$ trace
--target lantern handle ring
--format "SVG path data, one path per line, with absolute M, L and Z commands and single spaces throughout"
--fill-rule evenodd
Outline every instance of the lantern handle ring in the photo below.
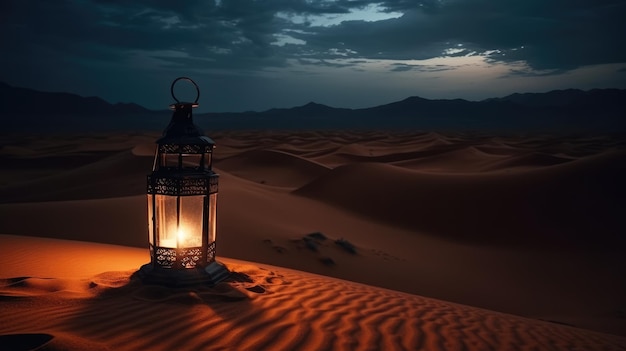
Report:
M 171 85 L 171 95 L 176 102 L 176 105 L 182 104 L 176 97 L 174 91 L 174 87 L 176 83 L 180 80 L 185 80 L 191 82 L 194 86 L 196 90 L 197 94 L 195 101 L 192 103 L 182 103 L 183 104 L 191 104 L 193 108 L 198 106 L 198 102 L 200 95 L 200 91 L 198 86 L 191 78 L 185 77 L 179 77 L 174 80 Z

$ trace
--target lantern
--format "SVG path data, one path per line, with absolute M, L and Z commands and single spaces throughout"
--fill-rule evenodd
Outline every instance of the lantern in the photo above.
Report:
M 215 143 L 194 124 L 192 118 L 192 108 L 198 107 L 199 89 L 194 81 L 186 77 L 181 77 L 174 80 L 171 86 L 171 93 L 176 103 L 169 106 L 173 111 L 172 119 L 157 142 L 157 147 L 152 172 L 147 179 L 148 221 L 149 243 L 151 262 L 141 267 L 139 274 L 145 282 L 177 286 L 201 283 L 214 284 L 227 277 L 229 272 L 224 265 L 216 261 L 216 213 L 218 186 L 218 175 L 212 169 L 212 155 Z M 174 93 L 174 85 L 181 80 L 187 81 L 193 84 L 197 94 L 195 102 L 179 102 Z

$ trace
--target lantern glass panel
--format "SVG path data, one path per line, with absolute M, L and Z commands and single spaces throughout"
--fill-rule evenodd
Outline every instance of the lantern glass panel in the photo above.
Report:
M 177 234 L 179 247 L 198 247 L 202 246 L 203 218 L 205 195 L 200 195 L 198 196 L 180 196 L 180 219 L 179 226 L 177 230 Z
M 155 212 L 157 236 L 157 241 L 156 246 L 172 248 L 197 247 L 202 246 L 203 219 L 204 203 L 205 195 L 191 196 L 178 196 L 160 195 L 155 195 L 156 208 Z M 148 206 L 151 207 L 151 201 Z
M 147 197 L 148 205 L 148 230 L 149 242 L 152 246 L 154 244 L 153 241 L 153 229 L 154 231 L 153 222 L 154 224 L 153 219 L 154 215 L 153 210 L 153 196 L 155 195 L 150 194 L 149 193 Z
M 215 242 L 216 236 L 216 215 L 217 197 L 217 193 L 213 193 L 209 195 L 209 213 L 208 217 L 209 239 L 209 243 Z
M 205 159 L 204 162 L 204 170 L 210 170 L 212 165 L 211 163 L 212 161 L 212 153 L 209 152 L 209 153 L 204 154 Z
M 155 208 L 156 226 L 156 231 L 157 241 L 156 246 L 173 248 L 177 248 L 177 224 L 178 220 L 177 209 L 177 196 L 162 195 L 158 194 L 153 196 L 155 196 L 156 204 Z
M 183 154 L 183 162 L 182 167 L 185 169 L 200 169 L 202 162 L 202 154 Z
M 213 165 L 212 164 L 213 161 L 212 156 L 213 154 L 209 152 L 209 153 L 204 154 L 204 169 L 206 170 L 210 170 Z
M 172 168 L 178 168 L 179 164 L 179 154 L 175 153 L 163 153 L 162 155 L 162 159 L 161 163 L 163 167 Z

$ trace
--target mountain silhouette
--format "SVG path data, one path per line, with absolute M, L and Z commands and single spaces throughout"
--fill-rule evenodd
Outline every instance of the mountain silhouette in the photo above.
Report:
M 330 129 L 334 128 L 369 129 L 408 129 L 469 130 L 533 130 L 573 132 L 582 131 L 598 131 L 621 132 L 626 131 L 626 89 L 595 89 L 587 91 L 570 89 L 539 93 L 517 93 L 498 98 L 491 98 L 480 101 L 469 101 L 461 99 L 427 99 L 416 96 L 409 97 L 403 100 L 373 107 L 356 109 L 337 108 L 313 102 L 290 108 L 275 108 L 259 112 L 252 111 L 237 113 L 204 113 L 195 115 L 195 122 L 205 130 L 234 129 Z M 82 97 L 76 94 L 39 91 L 11 86 L 0 82 L 0 116 L 6 131 L 45 128 L 88 130 L 121 129 L 127 128 L 153 130 L 159 130 L 165 127 L 170 115 L 169 111 L 153 111 L 133 103 L 109 103 L 98 97 Z M 53 121 L 45 120 L 45 116 L 56 116 Z M 37 116 L 27 118 L 21 116 Z
M 26 88 L 14 87 L 0 81 L 0 113 L 5 114 L 13 114 L 17 113 L 26 114 L 46 114 L 50 115 L 77 114 L 85 113 L 94 114 L 135 113 L 148 113 L 152 111 L 134 103 L 121 103 L 111 104 L 98 97 L 83 97 L 75 94 L 60 92 L 44 92 Z

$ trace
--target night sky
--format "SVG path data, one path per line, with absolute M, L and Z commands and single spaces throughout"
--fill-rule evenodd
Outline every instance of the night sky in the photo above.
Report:
M 3 0 L 0 4 L 0 80 L 12 85 L 48 91 L 64 91 L 86 96 L 99 96 L 110 102 L 135 102 L 152 109 L 165 109 L 172 101 L 168 91 L 171 81 L 178 76 L 189 76 L 199 84 L 202 92 L 200 112 L 262 110 L 277 107 L 293 107 L 312 101 L 336 107 L 368 107 L 400 100 L 415 95 L 427 98 L 461 98 L 472 100 L 503 96 L 516 92 L 542 92 L 558 89 L 626 88 L 626 1 L 622 0 L 327 0 L 132 0 Z

